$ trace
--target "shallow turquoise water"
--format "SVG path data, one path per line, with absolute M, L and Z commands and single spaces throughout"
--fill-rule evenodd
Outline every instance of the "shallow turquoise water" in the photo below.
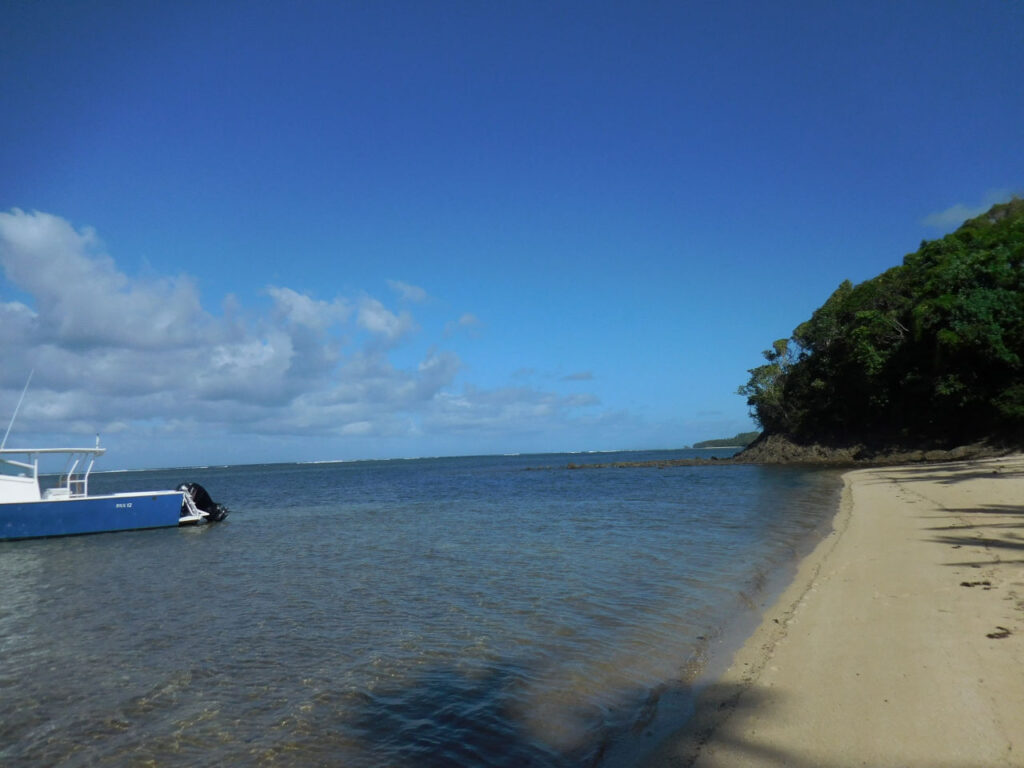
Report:
M 779 467 L 733 466 L 567 470 L 568 463 L 706 455 L 705 451 L 638 454 L 481 457 L 318 464 L 284 464 L 93 475 L 92 492 L 173 487 L 182 480 L 198 481 L 234 512 L 220 525 L 0 544 L 0 764 L 460 766 L 610 765 L 642 747 L 662 692 L 683 690 L 728 627 L 763 598 L 766 586 L 810 545 L 837 509 L 838 475 Z

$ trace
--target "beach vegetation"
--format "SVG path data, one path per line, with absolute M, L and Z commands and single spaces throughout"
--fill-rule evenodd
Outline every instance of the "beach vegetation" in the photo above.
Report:
M 702 449 L 728 447 L 745 447 L 751 444 L 760 436 L 760 432 L 756 431 L 738 433 L 738 434 L 732 437 L 707 440 L 694 443 L 693 448 L 698 449 Z
M 763 353 L 766 363 L 749 370 L 750 378 L 737 392 L 746 397 L 753 416 L 766 433 L 833 442 L 872 441 L 911 442 L 921 440 L 947 442 L 1024 435 L 1024 200 L 1016 198 L 966 222 L 952 234 L 924 244 L 900 264 L 861 284 L 844 281 L 809 319 Z

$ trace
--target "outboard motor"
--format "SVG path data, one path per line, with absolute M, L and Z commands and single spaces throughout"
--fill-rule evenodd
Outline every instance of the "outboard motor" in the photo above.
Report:
M 188 493 L 196 507 L 200 510 L 208 513 L 207 522 L 219 522 L 225 519 L 229 515 L 229 510 L 224 506 L 213 501 L 206 489 L 198 483 L 187 482 L 179 485 L 175 490 Z

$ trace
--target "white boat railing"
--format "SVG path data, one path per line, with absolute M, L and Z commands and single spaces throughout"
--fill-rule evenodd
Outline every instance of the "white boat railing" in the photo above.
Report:
M 66 488 L 69 496 L 73 498 L 88 496 L 88 480 L 95 461 L 95 455 L 91 452 L 79 452 L 70 453 L 66 462 L 64 470 L 59 477 L 57 488 Z M 84 465 L 84 470 L 79 471 L 79 464 Z
M 47 497 L 77 498 L 88 496 L 88 481 L 96 458 L 105 453 L 105 449 L 97 446 L 93 448 L 0 449 L 0 473 L 35 486 L 37 497 L 40 493 L 39 484 L 39 463 L 41 455 L 52 454 L 68 455 L 63 470 L 59 475 L 56 487 L 47 490 Z M 20 460 L 12 457 L 22 457 L 27 460 Z

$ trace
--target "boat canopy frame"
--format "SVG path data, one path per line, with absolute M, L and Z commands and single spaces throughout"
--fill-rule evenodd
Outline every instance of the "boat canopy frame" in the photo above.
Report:
M 39 489 L 39 457 L 43 454 L 62 454 L 67 455 L 63 470 L 59 475 L 57 486 L 47 490 L 47 497 L 81 498 L 88 495 L 88 481 L 96 459 L 105 453 L 106 448 L 97 447 L 82 448 L 0 449 L 0 474 L 28 479 L 27 472 L 31 472 L 31 479 Z M 4 471 L 8 466 L 23 471 L 13 473 Z M 27 461 L 17 460 L 11 456 L 26 457 Z

